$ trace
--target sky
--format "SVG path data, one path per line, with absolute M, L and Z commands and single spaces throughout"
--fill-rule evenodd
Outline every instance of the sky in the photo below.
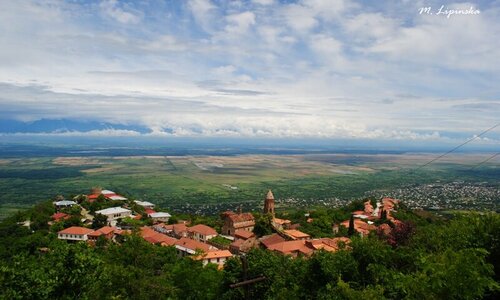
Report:
M 292 138 L 423 141 L 431 143 L 463 141 L 500 122 L 500 1 L 455 2 L 449 1 L 375 1 L 327 0 L 282 1 L 272 0 L 232 1 L 199 0 L 103 1 L 4 1 L 0 2 L 0 118 L 29 123 L 39 120 L 68 120 L 108 124 L 106 128 L 87 131 L 61 129 L 45 133 L 53 135 L 196 137 Z M 500 126 L 475 141 L 500 146 Z M 476 14 L 446 16 L 437 12 L 442 5 L 445 10 L 479 10 Z M 431 7 L 430 13 L 419 13 L 422 7 Z M 146 132 L 133 130 L 134 126 L 148 128 Z M 110 124 L 131 125 L 113 128 Z

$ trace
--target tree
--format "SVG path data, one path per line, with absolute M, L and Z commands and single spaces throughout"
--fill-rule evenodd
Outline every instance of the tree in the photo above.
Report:
M 348 236 L 353 236 L 355 232 L 354 223 L 354 216 L 351 214 L 349 221 L 348 234 Z
M 273 229 L 271 225 L 272 216 L 269 214 L 265 214 L 267 215 L 261 215 L 258 217 L 254 227 L 253 231 L 257 236 L 261 236 L 268 235 L 273 233 Z
M 92 224 L 92 228 L 95 229 L 97 229 L 103 227 L 107 225 L 107 221 L 108 221 L 106 216 L 101 214 L 96 214 L 94 217 Z

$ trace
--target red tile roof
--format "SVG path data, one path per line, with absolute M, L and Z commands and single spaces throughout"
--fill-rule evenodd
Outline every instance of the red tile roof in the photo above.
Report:
M 198 233 L 206 236 L 211 235 L 217 235 L 217 234 L 216 230 L 211 227 L 208 226 L 203 224 L 199 224 L 188 228 L 188 231 Z
M 348 238 L 344 237 L 339 237 L 337 238 L 324 238 L 306 241 L 306 245 L 307 245 L 315 250 L 317 250 L 322 249 L 326 251 L 333 252 L 337 251 L 341 248 L 342 244 L 347 245 L 352 241 Z
M 354 228 L 355 230 L 363 235 L 368 235 L 370 231 L 376 230 L 377 227 L 374 225 L 369 224 L 359 219 L 354 219 Z M 341 222 L 341 225 L 347 228 L 349 228 L 349 220 L 348 220 Z
M 174 245 L 177 241 L 177 239 L 173 238 L 161 233 L 157 232 L 151 228 L 147 227 L 141 227 L 141 236 L 147 241 L 153 244 L 170 245 Z
M 310 237 L 311 236 L 307 234 L 298 230 L 292 229 L 288 230 L 285 230 L 283 231 L 285 234 L 293 239 L 306 239 Z
M 112 233 L 113 233 L 116 228 L 108 226 L 105 226 L 92 232 L 87 235 L 91 236 L 96 237 L 103 235 L 108 235 Z
M 196 251 L 197 249 L 201 250 L 205 252 L 209 252 L 211 247 L 207 244 L 202 242 L 196 241 L 192 239 L 184 237 L 176 241 L 175 245 L 181 246 L 191 250 Z
M 306 245 L 306 241 L 302 240 L 295 240 L 293 241 L 286 241 L 274 244 L 269 247 L 268 250 L 275 251 L 284 254 L 294 254 L 301 253 L 307 255 L 312 254 L 313 250 Z
M 235 213 L 231 214 L 226 214 L 227 217 L 233 221 L 233 223 L 246 222 L 253 221 L 255 220 L 254 216 L 250 213 L 242 213 L 238 214 Z
M 83 227 L 73 226 L 68 228 L 67 228 L 58 232 L 60 234 L 64 234 L 81 235 L 86 235 L 92 232 L 94 230 Z
M 65 213 L 59 212 L 60 213 L 56 213 L 51 216 L 52 219 L 56 221 L 58 221 L 62 219 L 66 219 L 70 218 L 70 215 L 69 215 Z
M 260 241 L 265 248 L 269 248 L 272 245 L 277 243 L 284 242 L 285 240 L 284 238 L 277 234 L 274 234 L 270 235 L 262 237 Z
M 229 250 L 214 250 L 216 251 L 211 251 L 195 257 L 193 258 L 196 260 L 212 259 L 217 258 L 226 258 L 231 257 L 233 256 Z
M 250 231 L 244 230 L 236 230 L 234 236 L 237 238 L 245 240 L 250 238 L 254 236 L 254 233 Z

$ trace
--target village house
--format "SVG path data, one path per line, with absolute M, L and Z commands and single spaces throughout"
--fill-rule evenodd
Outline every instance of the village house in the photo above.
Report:
M 292 229 L 288 229 L 290 230 L 283 230 L 283 233 L 291 239 L 294 240 L 305 240 L 310 238 L 310 235 L 307 234 L 298 230 Z
M 376 230 L 377 228 L 375 225 L 371 224 L 359 219 L 354 219 L 353 222 L 354 226 L 354 230 L 362 237 L 368 236 L 370 232 Z M 342 222 L 339 224 L 349 229 L 349 220 L 347 220 Z M 338 226 L 333 228 L 334 233 L 337 233 L 339 228 L 338 229 Z
M 154 223 L 163 222 L 168 222 L 168 221 L 171 216 L 169 213 L 163 212 L 152 212 L 147 215 L 152 219 Z
M 291 221 L 286 219 L 274 218 L 272 220 L 272 225 L 275 229 L 279 230 L 290 229 Z
M 202 242 L 205 242 L 217 236 L 218 235 L 215 229 L 203 224 L 199 224 L 188 228 L 188 234 L 191 239 Z
M 188 228 L 185 223 L 167 225 L 163 223 L 159 223 L 161 224 L 157 224 L 153 225 L 153 229 L 161 233 L 163 233 L 176 238 L 188 237 Z
M 57 212 L 59 213 L 54 213 L 50 218 L 56 222 L 63 220 L 67 220 L 67 219 L 71 218 L 71 216 L 67 214 L 62 212 Z
M 227 259 L 228 259 L 233 256 L 231 252 L 227 250 L 215 250 L 193 257 L 193 259 L 197 260 L 201 260 L 204 266 L 210 263 L 216 264 L 220 267 L 222 267 Z
M 141 227 L 140 236 L 148 242 L 154 244 L 159 244 L 163 246 L 173 246 L 178 240 L 174 238 L 158 232 L 151 228 L 147 227 Z
M 67 228 L 58 232 L 58 239 L 64 240 L 75 241 L 86 241 L 88 238 L 88 234 L 92 232 L 94 230 L 83 227 L 73 226 L 68 228 Z
M 74 201 L 68 200 L 60 200 L 62 201 L 57 201 L 53 202 L 54 206 L 58 209 L 72 207 L 73 205 L 77 205 L 78 204 Z
M 234 236 L 235 239 L 239 239 L 246 240 L 251 238 L 255 236 L 255 235 L 252 231 L 242 230 L 236 230 Z
M 109 200 L 124 201 L 128 199 L 124 197 L 115 193 L 115 192 L 108 190 L 104 190 L 100 188 L 93 188 L 91 194 L 87 195 L 87 199 L 90 203 L 91 202 L 95 201 L 100 195 L 102 195 L 107 199 Z
M 109 225 L 114 226 L 116 225 L 116 221 L 119 219 L 132 216 L 131 215 L 131 210 L 126 209 L 121 207 L 110 207 L 112 208 L 107 208 L 102 210 L 96 211 L 95 214 L 101 214 L 107 217 Z
M 180 240 L 176 241 L 175 246 L 177 250 L 178 255 L 181 256 L 193 255 L 199 253 L 207 253 L 210 251 L 214 250 L 218 250 L 217 248 L 211 245 L 198 241 L 188 238 L 181 238 Z
M 110 240 L 114 237 L 114 233 L 115 227 L 105 226 L 101 228 L 89 233 L 88 236 L 88 240 L 91 241 L 97 241 L 98 238 L 102 236 L 103 237 L 109 240 Z
M 296 257 L 302 255 L 308 256 L 312 254 L 314 250 L 308 247 L 304 240 L 294 240 L 292 241 L 287 241 L 276 243 L 271 245 L 267 248 L 269 251 L 273 251 L 285 255 L 291 255 L 292 257 Z
M 233 236 L 237 230 L 243 230 L 251 232 L 253 231 L 255 224 L 255 220 L 254 216 L 250 213 L 235 213 L 231 211 L 227 211 L 222 214 L 222 216 L 224 223 L 222 227 L 222 234 Z
M 285 238 L 284 238 L 278 234 L 274 233 L 274 234 L 264 236 L 260 238 L 260 245 L 265 249 L 269 249 L 270 246 L 274 244 L 286 241 Z
M 152 202 L 144 201 L 136 200 L 133 202 L 140 206 L 144 207 L 146 209 L 154 209 L 155 205 L 156 204 L 150 203 Z

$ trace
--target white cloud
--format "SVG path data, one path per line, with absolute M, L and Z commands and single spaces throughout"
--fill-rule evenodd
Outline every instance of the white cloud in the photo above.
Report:
M 251 26 L 255 24 L 255 17 L 254 13 L 247 11 L 246 12 L 235 14 L 230 15 L 226 17 L 228 24 L 226 27 L 226 31 L 230 34 L 242 34 L 246 32 Z
M 408 139 L 444 139 L 445 132 L 458 134 L 479 132 L 498 119 L 500 98 L 497 87 L 500 77 L 499 10 L 485 8 L 479 17 L 459 16 L 450 19 L 418 15 L 413 4 L 398 3 L 398 14 L 383 6 L 369 7 L 347 1 L 300 1 L 290 4 L 241 2 L 223 5 L 219 2 L 192 0 L 171 10 L 150 3 L 108 2 L 98 5 L 58 2 L 0 1 L 0 65 L 0 118 L 8 117 L 25 120 L 48 118 L 106 119 L 113 122 L 146 125 L 156 134 L 197 135 L 291 136 Z M 108 22 L 111 15 L 102 13 L 108 9 L 113 13 L 130 13 L 140 19 L 126 17 L 116 22 Z M 142 22 L 140 26 L 123 26 L 135 22 Z
M 120 7 L 118 0 L 103 0 L 100 4 L 100 8 L 102 9 L 103 13 L 121 23 L 128 24 L 138 24 L 141 20 L 141 16 L 130 11 L 127 11 Z

